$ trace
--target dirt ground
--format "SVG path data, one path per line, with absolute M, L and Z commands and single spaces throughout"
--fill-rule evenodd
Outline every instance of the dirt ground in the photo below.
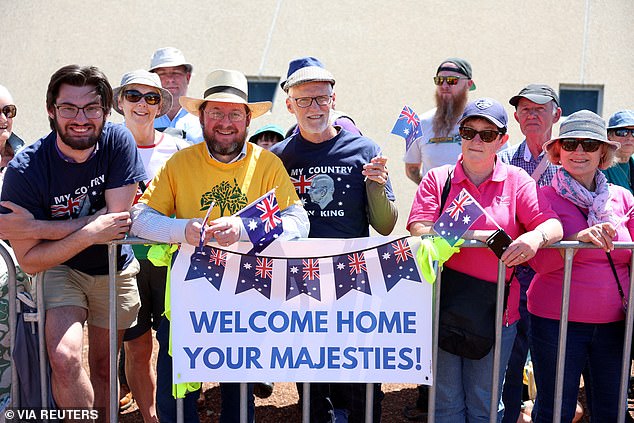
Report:
M 273 394 L 268 398 L 264 399 L 256 398 L 256 422 L 261 423 L 277 423 L 281 422 L 290 423 L 301 422 L 301 406 L 298 402 L 298 396 L 295 383 L 276 383 Z M 404 423 L 412 421 L 405 418 L 402 413 L 405 406 L 414 404 L 417 397 L 416 385 L 410 384 L 383 384 L 382 387 L 385 397 L 382 403 L 383 410 L 382 415 L 382 421 L 386 423 Z M 198 411 L 201 423 L 218 423 L 220 410 L 220 391 L 217 383 L 204 383 L 203 388 L 203 393 L 198 405 Z M 129 409 L 119 415 L 119 421 L 123 423 L 143 423 L 143 419 L 135 403 Z M 585 394 L 583 388 L 580 389 L 579 402 L 585 407 Z M 154 341 L 154 363 L 156 363 L 156 355 L 159 345 Z M 590 423 L 586 412 L 579 423 Z

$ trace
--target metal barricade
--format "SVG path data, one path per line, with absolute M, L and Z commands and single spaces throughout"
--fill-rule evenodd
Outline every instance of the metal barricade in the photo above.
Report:
M 572 241 L 562 241 L 546 248 L 564 249 L 564 274 L 556 380 L 553 422 L 559 422 L 561 415 L 561 409 L 563 386 L 563 371 L 565 363 L 565 351 L 567 335 L 568 312 L 573 254 L 576 249 L 596 248 L 594 245 Z M 110 348 L 110 377 L 112 381 L 117 380 L 116 293 L 115 285 L 116 267 L 116 246 L 120 244 L 152 244 L 153 242 L 137 238 L 128 238 L 120 241 L 115 241 L 108 244 L 109 261 L 110 301 Z M 499 382 L 497 376 L 500 370 L 500 346 L 502 328 L 505 266 L 499 261 L 498 276 L 496 322 L 496 334 L 492 378 L 492 390 L 490 422 L 497 422 L 497 411 Z M 627 307 L 619 397 L 619 421 L 624 421 L 627 403 L 627 387 L 630 375 L 630 356 L 634 311 L 631 300 Z M 438 346 L 437 348 L 440 290 L 440 275 L 437 271 L 437 280 L 435 285 L 434 294 L 432 366 L 435 375 L 437 362 Z M 116 383 L 110 383 L 110 422 L 118 422 L 118 388 Z M 303 383 L 302 419 L 306 423 L 310 420 L 310 383 Z M 10 280 L 10 313 L 12 309 L 10 328 L 12 339 L 15 332 L 15 272 Z M 373 422 L 373 384 L 366 384 L 366 422 Z M 241 398 L 240 421 L 247 423 L 247 390 L 246 383 L 242 383 L 240 391 Z M 429 413 L 428 422 L 433 423 L 435 411 L 435 385 L 431 385 L 429 392 Z M 485 244 L 475 241 L 467 241 L 460 248 L 486 248 Z M 634 250 L 634 242 L 616 242 L 614 248 Z M 177 421 L 183 423 L 183 402 L 180 398 L 177 402 Z M 634 298 L 634 272 L 630 272 L 630 283 L 628 298 Z M 44 331 L 40 329 L 40 352 L 45 351 Z M 42 295 L 37 295 L 38 307 L 44 310 Z M 46 384 L 44 379 L 42 385 L 43 399 L 45 399 Z M 0 253 L 9 265 L 5 254 L 6 250 L 0 247 Z M 629 267 L 634 270 L 634 253 Z M 45 367 L 41 374 L 45 374 L 46 363 L 41 361 L 40 365 Z M 38 283 L 41 289 L 41 279 Z

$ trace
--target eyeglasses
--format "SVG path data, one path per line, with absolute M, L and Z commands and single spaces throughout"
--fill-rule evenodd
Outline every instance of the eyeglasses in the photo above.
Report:
M 231 122 L 236 122 L 245 121 L 247 114 L 243 112 L 239 111 L 233 111 L 226 113 L 220 111 L 214 110 L 203 112 L 210 118 L 214 120 L 223 120 L 226 115 Z
M 296 103 L 298 107 L 303 108 L 307 108 L 313 104 L 313 100 L 318 106 L 325 106 L 331 103 L 332 97 L 331 95 L 321 95 L 323 96 L 310 97 L 306 97 L 292 98 Z
M 478 131 L 472 128 L 466 127 L 459 127 L 459 134 L 463 139 L 470 140 L 474 139 L 477 134 L 483 142 L 488 143 L 493 142 L 498 136 L 502 134 L 500 131 L 488 130 Z
M 589 139 L 583 139 L 570 138 L 566 139 L 562 139 L 559 141 L 562 149 L 569 152 L 572 152 L 577 150 L 578 145 L 581 145 L 584 152 L 594 152 L 598 150 L 602 143 L 601 141 Z
M 451 86 L 452 85 L 457 85 L 459 80 L 462 79 L 470 79 L 468 78 L 461 77 L 455 76 L 436 76 L 432 79 L 434 79 L 434 83 L 439 86 L 441 86 L 445 80 L 447 84 Z
M 103 117 L 104 113 L 104 109 L 101 105 L 91 104 L 83 107 L 79 107 L 71 104 L 67 104 L 57 105 L 56 103 L 55 107 L 57 108 L 59 115 L 63 118 L 70 119 L 75 118 L 78 114 L 81 109 L 87 119 L 98 119 Z
M 7 105 L 1 108 L 0 112 L 5 115 L 6 118 L 9 119 L 15 117 L 17 113 L 17 107 L 14 105 Z
M 619 128 L 614 130 L 614 134 L 618 137 L 627 137 L 629 133 L 633 138 L 634 136 L 634 128 Z M 8 107 L 10 106 L 5 106 Z
M 133 103 L 137 103 L 143 98 L 148 105 L 154 106 L 159 104 L 161 100 L 161 95 L 155 92 L 151 92 L 143 94 L 136 90 L 127 90 L 122 94 L 126 101 Z

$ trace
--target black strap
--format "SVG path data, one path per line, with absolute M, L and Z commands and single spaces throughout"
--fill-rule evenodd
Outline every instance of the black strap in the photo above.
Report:
M 634 160 L 631 157 L 628 161 L 629 171 L 630 192 L 634 190 Z
M 621 299 L 623 310 L 626 311 L 628 302 L 624 294 L 614 263 L 610 253 L 606 251 L 606 255 L 610 265 L 613 274 L 617 285 L 617 290 Z M 575 204 L 577 208 L 587 221 L 588 216 L 579 206 Z M 631 159 L 630 164 L 631 166 Z
M 451 187 L 451 180 L 453 172 L 452 168 L 448 173 L 447 178 L 442 190 L 441 197 L 440 209 L 441 213 L 440 214 L 444 211 L 444 207 L 450 191 Z M 504 298 L 504 310 L 508 309 L 507 308 L 508 299 L 510 292 L 510 287 L 512 280 L 515 276 L 516 271 L 516 267 L 514 265 L 513 267 L 512 273 L 508 281 L 505 281 Z

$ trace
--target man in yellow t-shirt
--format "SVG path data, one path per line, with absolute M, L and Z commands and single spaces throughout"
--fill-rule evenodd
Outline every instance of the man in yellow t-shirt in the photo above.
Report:
M 231 215 L 277 186 L 275 193 L 280 208 L 284 231 L 280 238 L 307 237 L 309 228 L 308 217 L 281 161 L 273 154 L 252 143 L 245 142 L 250 121 L 268 111 L 271 106 L 270 102 L 248 103 L 247 79 L 238 71 L 216 70 L 209 74 L 203 98 L 180 97 L 180 105 L 190 113 L 199 116 L 205 141 L 180 151 L 173 155 L 155 177 L 137 205 L 131 211 L 133 218 L 132 233 L 139 237 L 166 243 L 187 243 L 198 246 L 204 216 L 213 201 L 215 205 L 211 212 L 210 220 L 203 230 L 205 243 L 214 238 L 220 245 L 227 246 L 249 238 L 240 218 Z M 157 410 L 161 422 L 176 422 L 175 400 L 172 396 L 171 358 L 167 353 L 169 338 L 169 322 L 163 319 L 157 332 L 160 348 L 157 366 Z M 221 421 L 237 421 L 239 414 L 239 384 L 222 383 L 221 388 L 222 405 Z M 185 401 L 185 422 L 198 422 L 196 403 L 198 392 L 187 394 Z M 250 394 L 248 420 L 253 422 L 254 410 L 253 398 Z

